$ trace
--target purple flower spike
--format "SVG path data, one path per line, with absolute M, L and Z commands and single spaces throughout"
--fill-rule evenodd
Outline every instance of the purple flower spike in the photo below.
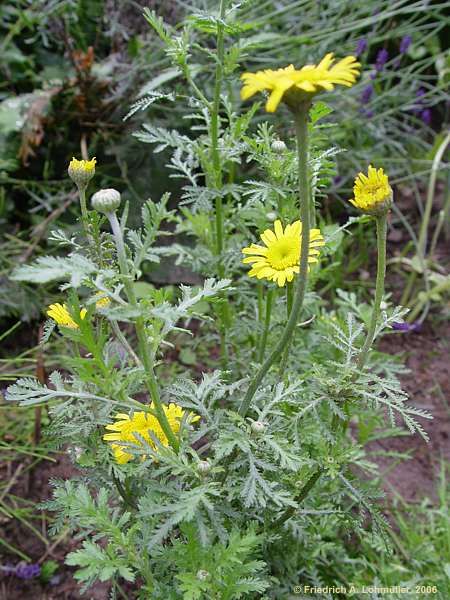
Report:
M 388 51 L 386 49 L 382 48 L 378 52 L 375 64 L 375 68 L 377 72 L 381 72 L 389 57 Z
M 424 88 L 420 87 L 416 92 L 416 97 L 421 98 L 419 97 L 423 97 L 426 93 Z
M 374 90 L 373 86 L 370 84 L 366 87 L 365 87 L 362 93 L 360 98 L 360 102 L 365 105 L 369 103 L 373 94 Z
M 405 54 L 408 50 L 411 45 L 412 41 L 412 37 L 409 35 L 405 35 L 402 39 L 400 43 L 400 47 L 399 50 L 400 54 Z
M 355 55 L 358 56 L 362 54 L 367 50 L 368 44 L 367 39 L 363 38 L 358 41 L 355 51 Z
M 432 116 L 431 111 L 428 107 L 421 112 L 421 116 L 420 114 L 422 120 L 425 124 L 430 126 L 432 121 Z
M 40 576 L 41 568 L 39 564 L 18 564 L 15 570 L 15 575 L 19 578 L 25 580 L 31 579 Z
M 411 323 L 401 322 L 394 322 L 392 326 L 393 329 L 397 331 L 411 332 L 420 330 L 422 324 L 418 321 L 415 322 L 410 324 Z

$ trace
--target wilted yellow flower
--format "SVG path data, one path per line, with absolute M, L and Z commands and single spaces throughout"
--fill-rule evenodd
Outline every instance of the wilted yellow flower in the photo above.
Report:
M 78 329 L 79 327 L 73 319 L 67 309 L 65 304 L 57 303 L 50 305 L 47 311 L 47 315 L 52 319 L 59 325 L 73 329 Z M 84 307 L 80 312 L 80 318 L 84 320 L 87 311 Z
M 392 189 L 389 184 L 388 177 L 381 168 L 377 170 L 369 164 L 367 177 L 364 173 L 359 173 L 355 179 L 354 188 L 354 198 L 349 200 L 353 205 L 361 210 L 370 214 L 379 214 L 388 210 L 392 204 L 393 198 L 393 194 Z
M 279 287 L 285 286 L 286 281 L 291 282 L 295 274 L 299 272 L 301 245 L 302 223 L 298 220 L 291 224 L 288 224 L 284 230 L 280 220 L 275 220 L 274 225 L 274 231 L 267 229 L 260 236 L 266 247 L 254 244 L 242 250 L 244 254 L 251 255 L 243 259 L 243 263 L 254 263 L 248 275 L 260 279 L 265 278 L 271 281 L 276 281 Z M 319 248 L 325 243 L 319 229 L 310 229 L 310 237 L 308 263 L 318 262 Z
M 142 445 L 141 441 L 134 435 L 136 433 L 148 443 L 150 447 L 156 450 L 156 446 L 151 436 L 151 434 L 164 446 L 168 446 L 169 442 L 156 417 L 149 413 L 143 411 L 133 412 L 132 418 L 128 414 L 120 413 L 115 415 L 116 423 L 109 424 L 104 427 L 114 433 L 108 433 L 103 436 L 103 440 L 115 442 L 111 445 L 116 460 L 119 464 L 123 464 L 134 458 L 134 455 L 127 452 L 127 446 L 123 446 L 118 442 L 128 442 L 140 446 Z M 172 431 L 175 435 L 179 432 L 181 420 L 186 413 L 183 408 L 171 402 L 169 405 L 162 405 Z M 191 422 L 197 421 L 200 417 L 189 413 L 187 419 Z M 149 408 L 154 410 L 154 404 L 152 403 Z
M 85 187 L 90 180 L 95 174 L 96 158 L 89 160 L 79 160 L 73 157 L 69 164 L 68 173 L 71 179 L 75 182 L 77 186 Z
M 265 90 L 271 93 L 266 104 L 266 112 L 275 112 L 281 100 L 295 110 L 299 103 L 325 90 L 333 90 L 335 84 L 343 85 L 349 87 L 353 85 L 359 72 L 359 64 L 354 56 L 348 56 L 333 65 L 334 60 L 333 53 L 328 53 L 318 65 L 306 65 L 297 70 L 292 64 L 287 67 L 276 70 L 266 70 L 253 73 L 245 73 L 241 75 L 244 85 L 241 91 L 241 98 L 245 100 L 251 97 L 256 93 Z

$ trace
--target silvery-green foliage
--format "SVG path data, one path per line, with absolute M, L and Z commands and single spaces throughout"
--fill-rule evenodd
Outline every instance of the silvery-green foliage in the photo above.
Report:
M 21 265 L 14 270 L 10 277 L 14 281 L 27 281 L 33 283 L 46 283 L 52 281 L 67 281 L 66 286 L 76 288 L 80 286 L 83 280 L 97 271 L 97 267 L 91 260 L 80 254 L 75 252 L 66 257 L 44 256 L 38 258 L 35 262 L 30 265 Z
M 384 357 L 370 356 L 370 368 L 360 372 L 355 366 L 371 309 L 354 294 L 337 290 L 338 301 L 332 311 L 318 292 L 307 290 L 301 322 L 296 327 L 285 368 L 271 368 L 256 393 L 246 418 L 238 412 L 251 378 L 260 365 L 256 350 L 264 330 L 259 307 L 268 288 L 255 286 L 243 272 L 240 250 L 279 216 L 288 222 L 297 219 L 297 156 L 294 141 L 286 134 L 285 149 L 273 145 L 280 137 L 271 124 L 251 125 L 259 103 L 240 113 L 226 93 L 219 98 L 217 153 L 227 175 L 220 184 L 211 156 L 212 108 L 208 86 L 200 89 L 191 53 L 198 52 L 214 66 L 216 57 L 207 44 L 195 45 L 198 36 L 215 34 L 221 26 L 231 38 L 224 60 L 224 77 L 230 76 L 251 48 L 268 47 L 275 38 L 264 31 L 243 39 L 244 25 L 238 18 L 251 2 L 230 7 L 223 22 L 215 15 L 196 10 L 177 30 L 147 9 L 144 15 L 161 40 L 172 66 L 164 81 L 181 76 L 187 84 L 185 123 L 190 135 L 152 123 L 144 124 L 135 137 L 166 155 L 171 176 L 182 182 L 180 211 L 168 210 L 168 193 L 158 202 L 148 200 L 141 209 L 141 228 L 128 229 L 126 206 L 118 224 L 126 242 L 121 267 L 111 234 L 102 232 L 102 217 L 89 213 L 89 242 L 54 231 L 52 240 L 69 255 L 45 256 L 15 270 L 14 279 L 36 283 L 59 281 L 76 328 L 45 326 L 42 345 L 61 334 L 74 350 L 62 373 L 54 371 L 45 384 L 31 378 L 21 378 L 8 388 L 7 399 L 24 406 L 48 404 L 52 421 L 48 432 L 57 446 L 68 449 L 80 472 L 72 481 L 55 482 L 54 496 L 45 506 L 56 514 L 55 532 L 66 526 L 82 543 L 66 559 L 86 588 L 98 581 L 140 581 L 139 598 L 168 600 L 216 600 L 288 598 L 300 575 L 312 583 L 321 584 L 320 562 L 327 551 L 340 551 L 327 540 L 327 531 L 362 535 L 369 515 L 373 534 L 381 535 L 386 524 L 376 502 L 381 492 L 372 483 L 378 472 L 349 423 L 370 418 L 381 428 L 402 426 L 427 437 L 419 420 L 430 416 L 423 409 L 409 405 L 397 379 L 398 366 Z M 180 427 L 178 453 L 152 434 L 151 443 L 136 431 L 123 446 L 132 460 L 118 465 L 103 435 L 117 413 L 132 415 L 149 403 L 148 371 L 132 328 L 139 323 L 164 404 L 174 403 L 201 419 L 191 424 L 185 416 Z M 328 144 L 330 108 L 318 102 L 310 113 L 312 147 L 308 166 L 314 194 L 318 198 L 334 173 L 334 158 L 341 150 Z M 191 268 L 201 276 L 199 285 L 158 289 L 143 279 L 143 274 L 164 258 Z M 266 352 L 275 346 L 286 321 L 286 301 L 280 292 L 275 296 Z M 226 330 L 230 357 L 226 368 L 220 368 L 216 356 L 221 332 L 215 316 L 228 307 Z M 159 101 L 175 102 L 182 95 L 149 91 L 132 106 L 127 118 Z M 359 217 L 341 226 L 323 227 L 329 255 L 338 250 L 345 233 Z M 224 208 L 224 248 L 217 253 L 217 234 L 211 214 L 220 199 Z M 375 334 L 383 335 L 405 312 L 387 305 Z M 181 368 L 184 349 L 202 351 L 200 372 Z M 158 245 L 168 223 L 176 223 L 177 240 L 170 246 Z M 316 475 L 318 483 L 309 497 L 299 498 L 299 492 Z M 319 265 L 310 273 L 313 284 L 326 277 L 326 266 Z M 111 300 L 97 311 L 97 292 Z M 241 176 L 234 168 L 244 163 L 250 171 Z M 213 277 L 222 267 L 226 276 Z

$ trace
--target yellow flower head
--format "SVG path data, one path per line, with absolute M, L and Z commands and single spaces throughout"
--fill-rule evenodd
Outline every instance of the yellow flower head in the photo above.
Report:
M 73 157 L 69 164 L 68 171 L 70 178 L 74 181 L 77 186 L 86 187 L 91 178 L 95 175 L 96 158 L 89 160 L 79 160 Z
M 96 299 L 97 297 L 99 298 L 95 303 L 96 308 L 98 309 L 102 309 L 108 307 L 110 304 L 110 300 L 108 296 L 104 295 L 104 293 L 102 292 L 97 292 L 95 295 Z
M 164 446 L 168 446 L 169 442 L 156 417 L 147 412 L 141 411 L 134 412 L 132 418 L 127 414 L 120 413 L 115 415 L 116 423 L 109 424 L 104 427 L 114 433 L 108 433 L 103 436 L 103 440 L 115 442 L 111 445 L 116 460 L 119 464 L 123 464 L 134 458 L 134 455 L 127 452 L 127 446 L 123 446 L 120 442 L 128 442 L 139 446 L 142 445 L 141 441 L 133 434 L 137 433 L 142 438 L 156 451 L 156 446 L 150 434 L 150 433 Z M 185 412 L 181 407 L 171 402 L 169 405 L 162 405 L 172 431 L 176 434 L 179 432 L 180 424 Z M 189 413 L 188 418 L 191 422 L 197 421 L 200 417 Z M 152 403 L 149 408 L 154 410 L 154 404 Z
M 275 220 L 274 225 L 274 231 L 267 229 L 260 236 L 266 247 L 254 244 L 242 250 L 243 254 L 251 255 L 243 259 L 243 263 L 254 263 L 248 275 L 260 279 L 265 278 L 271 281 L 275 281 L 281 287 L 285 285 L 286 281 L 291 282 L 295 274 L 299 272 L 301 249 L 302 224 L 299 220 L 287 225 L 284 230 L 280 220 Z M 325 243 L 319 229 L 310 229 L 310 238 L 308 263 L 318 262 L 319 248 Z
M 295 110 L 298 104 L 325 90 L 333 90 L 335 84 L 351 87 L 355 82 L 358 75 L 360 65 L 353 56 L 348 56 L 333 65 L 334 60 L 333 53 L 328 53 L 318 65 L 306 65 L 297 70 L 292 64 L 287 67 L 276 70 L 266 70 L 253 73 L 245 73 L 241 75 L 244 85 L 241 91 L 241 98 L 245 100 L 251 97 L 256 93 L 265 90 L 270 92 L 266 105 L 267 112 L 275 112 L 281 100 Z
M 389 184 L 388 177 L 381 168 L 377 170 L 369 164 L 367 176 L 360 172 L 355 179 L 354 188 L 354 198 L 349 200 L 354 206 L 367 213 L 376 215 L 385 212 L 391 207 L 393 199 L 393 194 L 392 189 Z
M 50 305 L 47 311 L 47 315 L 52 319 L 59 325 L 72 329 L 78 329 L 79 327 L 73 319 L 67 309 L 65 304 L 57 303 Z M 80 318 L 84 320 L 87 311 L 84 307 L 80 312 Z

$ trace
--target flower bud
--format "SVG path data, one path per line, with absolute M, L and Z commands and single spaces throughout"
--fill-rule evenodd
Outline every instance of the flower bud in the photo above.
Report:
M 369 165 L 368 170 L 368 175 L 361 173 L 355 178 L 354 191 L 354 198 L 349 200 L 353 205 L 365 213 L 374 216 L 379 216 L 387 213 L 391 207 L 393 202 L 393 191 L 389 184 L 388 176 L 384 172 L 382 168 L 377 170 L 373 166 Z
M 269 221 L 273 222 L 277 219 L 277 215 L 276 213 L 271 211 L 271 212 L 266 213 L 266 217 Z
M 106 189 L 102 189 L 97 192 L 92 196 L 91 201 L 92 207 L 96 210 L 100 212 L 105 213 L 115 212 L 120 205 L 121 201 L 121 194 L 117 190 L 110 188 Z
M 281 140 L 274 140 L 271 145 L 271 149 L 274 153 L 282 155 L 287 149 L 287 147 L 285 143 Z
M 251 428 L 253 432 L 257 434 L 262 433 L 266 430 L 266 424 L 261 421 L 253 421 L 251 424 Z
M 211 469 L 211 465 L 209 461 L 205 460 L 203 460 L 198 463 L 198 472 L 203 475 L 207 474 Z
M 209 576 L 209 572 L 203 569 L 202 569 L 197 572 L 196 576 L 198 580 L 202 581 L 206 580 Z
M 79 188 L 86 188 L 90 180 L 94 177 L 95 173 L 96 157 L 90 160 L 79 160 L 74 158 L 70 161 L 68 169 L 68 174 L 69 176 Z
M 98 299 L 95 303 L 96 308 L 101 310 L 102 309 L 107 308 L 110 304 L 111 302 L 109 297 L 102 292 L 100 291 L 95 294 L 95 298 L 99 298 Z

